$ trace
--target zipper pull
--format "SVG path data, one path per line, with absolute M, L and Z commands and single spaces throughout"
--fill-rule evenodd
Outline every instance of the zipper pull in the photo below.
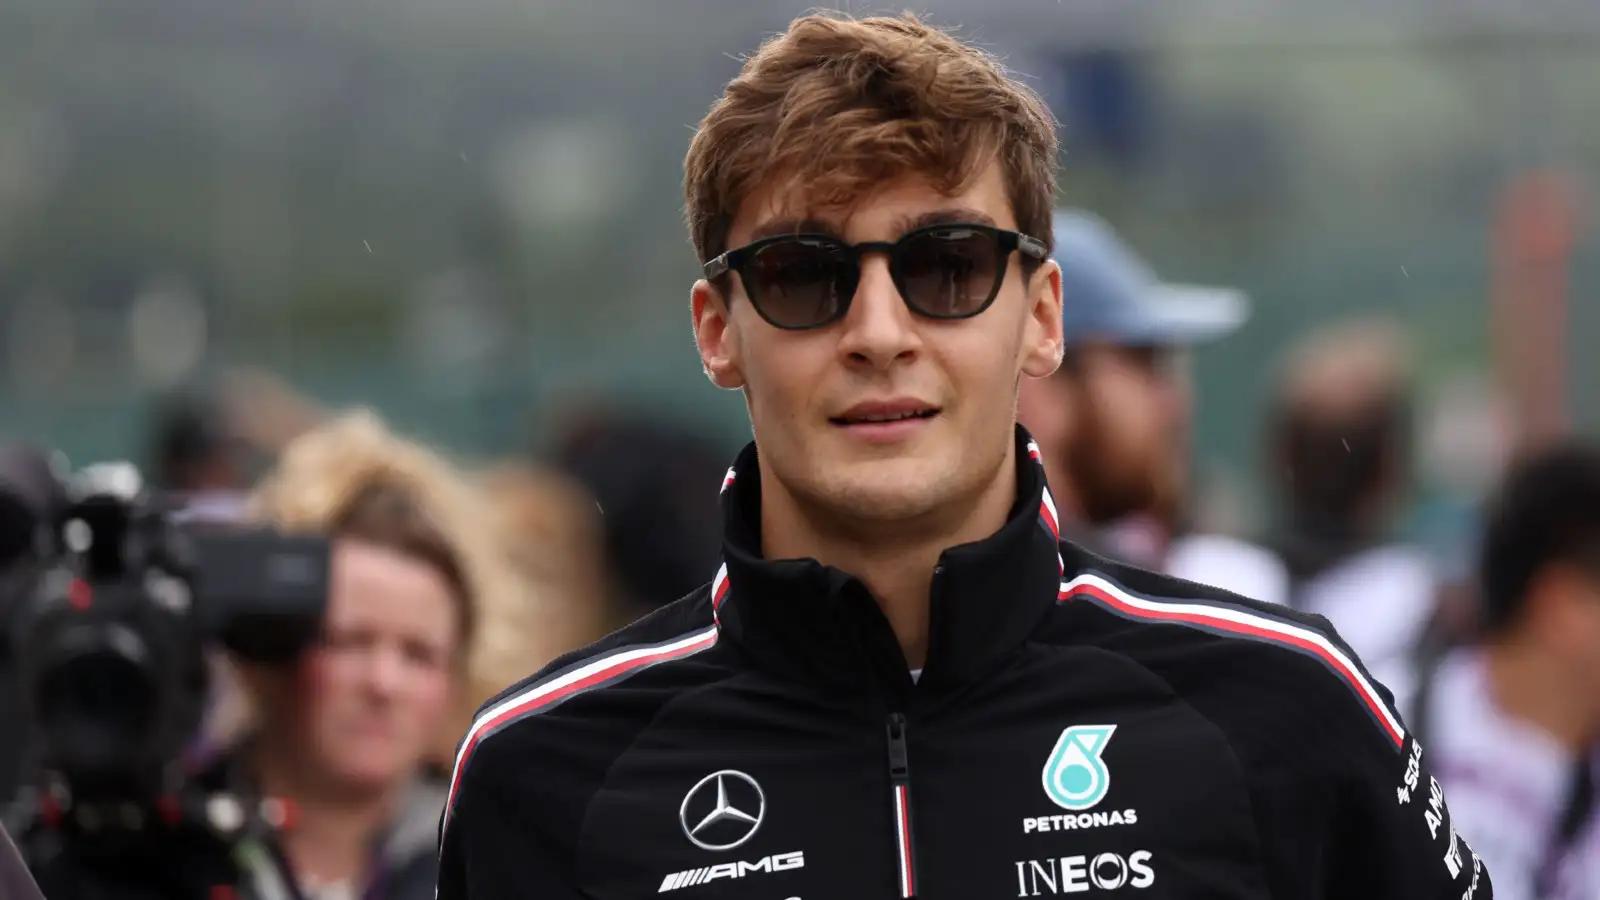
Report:
M 891 779 L 895 784 L 905 784 L 909 782 L 909 770 L 905 736 L 906 726 L 906 719 L 903 714 L 895 713 L 888 716 L 888 738 L 889 768 Z

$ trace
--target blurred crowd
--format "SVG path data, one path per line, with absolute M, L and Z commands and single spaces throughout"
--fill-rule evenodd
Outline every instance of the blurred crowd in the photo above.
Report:
M 557 657 L 690 591 L 714 568 L 719 548 L 718 483 L 727 461 L 695 435 L 639 416 L 591 410 L 569 422 L 559 440 L 544 453 L 478 464 L 454 460 L 396 433 L 371 410 L 329 411 L 263 372 L 242 372 L 172 395 L 150 412 L 143 472 L 153 493 L 176 502 L 184 521 L 270 526 L 284 532 L 324 534 L 332 538 L 326 615 L 315 647 L 290 664 L 255 662 L 213 650 L 209 707 L 185 765 L 206 787 L 237 786 L 230 796 L 272 798 L 265 817 L 279 832 L 282 859 L 267 844 L 245 865 L 260 900 L 306 896 L 327 900 L 360 897 L 377 871 L 390 898 L 432 897 L 438 819 L 456 746 L 480 704 Z M 24 829 L 37 802 L 25 739 L 0 743 L 0 790 L 15 803 L 10 827 Z M 1 726 L 12 736 L 28 733 L 16 682 L 12 633 L 0 653 Z M 80 895 L 45 871 L 40 879 L 51 899 Z M 14 624 L 23 599 L 7 585 L 5 621 Z M 8 461 L 2 495 L 18 480 Z
M 1238 290 L 1167 283 L 1097 215 L 1067 209 L 1055 224 L 1067 309 L 1067 359 L 1055 376 L 1024 384 L 1018 416 L 1041 444 L 1064 534 L 1099 553 L 1329 618 L 1421 736 L 1463 834 L 1489 865 L 1504 898 L 1571 896 L 1600 884 L 1600 822 L 1593 813 L 1600 732 L 1600 448 L 1505 417 L 1477 440 L 1502 446 L 1494 479 L 1449 547 L 1428 546 L 1403 538 L 1423 420 L 1405 331 L 1376 318 L 1329 325 L 1284 351 L 1269 405 L 1257 411 L 1271 514 L 1254 534 L 1216 524 L 1188 467 L 1195 391 L 1188 358 L 1202 344 L 1222 348 L 1250 319 L 1253 301 Z M 454 747 L 479 704 L 562 654 L 692 590 L 716 569 L 721 527 L 717 489 L 727 462 L 717 447 L 671 419 L 595 407 L 565 419 L 547 447 L 489 462 L 453 459 L 395 432 L 372 411 L 331 411 L 264 372 L 236 372 L 173 397 L 150 414 L 143 470 L 156 488 L 183 498 L 192 514 L 329 533 L 335 539 L 325 634 L 312 652 L 288 668 L 251 665 L 217 654 L 213 695 L 194 765 L 282 800 L 283 860 L 258 860 L 254 873 L 262 898 L 285 897 L 288 882 L 320 900 L 358 897 L 376 834 L 392 897 L 427 897 L 431 888 L 435 827 Z M 12 792 L 27 780 L 18 760 L 4 759 Z
M 694 374 L 678 291 L 687 285 L 678 191 L 685 131 L 754 36 L 795 13 L 778 0 L 677 4 L 600 0 L 563 4 L 206 4 L 161 0 L 134 16 L 113 3 L 0 2 L 0 561 L 17 557 L 13 472 L 44 467 L 50 447 L 116 447 L 134 422 L 144 481 L 197 520 L 316 532 L 332 539 L 326 618 L 311 651 L 276 665 L 209 648 L 204 723 L 183 761 L 186 776 L 231 796 L 258 797 L 271 838 L 240 844 L 252 900 L 432 900 L 439 820 L 458 743 L 478 707 L 515 682 L 711 580 L 723 548 L 719 492 L 744 410 L 714 402 Z M 1579 216 L 1582 178 L 1600 173 L 1599 2 L 1397 3 L 1378 11 L 1315 3 L 931 3 L 1029 72 L 1062 126 L 1067 200 L 1054 221 L 1068 346 L 1059 372 L 1021 385 L 1017 417 L 1039 443 L 1064 537 L 1105 556 L 1329 619 L 1419 737 L 1460 832 L 1489 867 L 1500 900 L 1600 900 L 1600 443 L 1577 436 L 1600 374 L 1575 347 L 1599 332 L 1595 227 Z M 0 819 L 14 832 L 56 809 L 29 751 L 33 729 L 17 680 L 21 576 L 0 568 Z M 1245 288 L 1168 279 L 1195 268 Z M 430 440 L 396 423 L 421 421 L 452 440 Z M 130 396 L 161 395 L 129 417 Z
M 1101 220 L 1070 212 L 1056 224 L 1070 349 L 1063 367 L 1049 379 L 1024 385 L 1020 415 L 1045 450 L 1064 533 L 1108 556 L 1328 618 L 1386 690 L 1428 753 L 1428 764 L 1450 801 L 1456 826 L 1494 874 L 1497 897 L 1600 897 L 1600 825 L 1594 774 L 1600 755 L 1600 445 L 1567 433 L 1549 401 L 1548 357 L 1559 357 L 1562 331 L 1501 374 L 1503 400 L 1521 407 L 1447 438 L 1487 471 L 1489 486 L 1433 544 L 1407 538 L 1404 516 L 1413 509 L 1418 438 L 1424 424 L 1412 352 L 1403 329 L 1378 317 L 1328 324 L 1285 349 L 1266 406 L 1257 413 L 1270 511 L 1256 534 L 1207 527 L 1187 465 L 1194 389 L 1184 360 L 1197 344 L 1226 341 L 1248 318 L 1249 300 L 1234 291 L 1163 283 Z M 1519 284 L 1523 321 L 1500 320 L 1500 340 L 1524 345 L 1549 296 Z

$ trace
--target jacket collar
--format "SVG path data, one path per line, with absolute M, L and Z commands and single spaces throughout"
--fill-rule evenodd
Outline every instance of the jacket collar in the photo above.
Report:
M 903 693 L 912 688 L 907 666 L 890 626 L 864 584 L 854 576 L 811 559 L 769 560 L 761 558 L 759 457 L 754 442 L 741 453 L 723 481 L 724 563 L 713 583 L 713 601 L 720 632 L 746 651 L 757 665 L 791 678 L 856 689 L 877 681 Z M 945 550 L 932 579 L 929 651 L 920 684 L 930 691 L 959 686 L 990 671 L 1025 641 L 1057 599 L 1063 573 L 1056 513 L 1046 486 L 1037 446 L 1020 426 L 1017 430 L 1018 495 L 1006 524 L 987 539 Z

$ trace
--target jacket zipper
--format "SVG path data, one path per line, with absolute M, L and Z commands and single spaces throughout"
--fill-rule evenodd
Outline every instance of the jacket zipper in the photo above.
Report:
M 900 898 L 914 898 L 917 891 L 916 860 L 912 827 L 911 798 L 906 740 L 906 717 L 899 713 L 889 715 L 887 724 L 888 744 L 888 758 L 892 797 L 891 807 L 895 820 L 896 854 L 896 870 L 899 876 Z

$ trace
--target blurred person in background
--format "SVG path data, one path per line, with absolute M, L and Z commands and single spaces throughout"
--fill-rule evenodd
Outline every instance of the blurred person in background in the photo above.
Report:
M 1024 380 L 1019 399 L 1019 419 L 1040 444 L 1065 535 L 1092 550 L 1148 568 L 1164 569 L 1169 549 L 1181 533 L 1189 491 L 1191 387 L 1184 364 L 1188 348 L 1228 336 L 1247 320 L 1249 300 L 1237 290 L 1165 283 L 1099 216 L 1070 208 L 1055 214 L 1055 260 L 1061 266 L 1065 351 L 1061 367 L 1049 378 Z M 1252 596 L 1251 586 L 1234 579 L 1221 585 Z
M 0 440 L 0 736 L 0 789 L 0 819 L 23 785 L 29 764 L 31 725 L 25 719 L 13 633 L 18 609 L 28 595 L 32 567 L 38 562 L 35 530 L 37 510 L 58 508 L 65 501 L 50 452 L 30 442 Z
M 236 368 L 226 372 L 219 378 L 215 393 L 218 404 L 232 424 L 234 433 L 255 452 L 274 458 L 296 438 L 327 420 L 331 414 L 321 404 L 297 390 L 287 380 L 268 371 L 252 368 Z
M 187 522 L 230 523 L 243 518 L 251 480 L 251 470 L 260 449 L 248 441 L 241 426 L 245 412 L 222 391 L 193 388 L 169 394 L 156 403 L 146 421 L 145 463 L 140 472 L 146 473 L 152 487 L 168 496 L 181 510 L 178 517 Z M 208 650 L 208 664 L 211 673 L 206 716 L 224 724 L 239 707 L 238 685 L 220 650 Z M 207 752 L 212 725 L 205 724 L 193 752 L 202 755 Z
M 554 623 L 561 630 L 543 635 L 556 650 L 547 659 L 589 643 L 617 625 L 606 603 L 603 518 L 594 497 L 575 480 L 542 465 L 502 461 L 480 475 L 493 530 L 520 576 L 540 586 L 540 599 L 560 606 L 561 612 Z
M 1516 429 L 1509 399 L 1497 393 L 1483 373 L 1461 372 L 1444 378 L 1419 409 L 1426 416 L 1419 424 L 1414 466 L 1420 478 L 1414 510 L 1408 518 L 1418 543 L 1428 549 L 1439 584 L 1425 664 L 1449 646 L 1474 639 L 1480 623 L 1482 605 L 1477 573 L 1485 500 L 1500 482 L 1515 451 Z
M 684 165 L 687 217 L 704 277 L 692 286 L 691 312 L 701 368 L 716 387 L 742 392 L 755 436 L 723 478 L 722 563 L 708 583 L 596 644 L 561 659 L 483 708 L 462 744 L 441 829 L 440 900 L 607 897 L 986 897 L 1149 889 L 1150 897 L 1321 897 L 1330 900 L 1490 900 L 1494 890 L 1471 848 L 1424 822 L 1425 790 L 1409 807 L 1395 796 L 1428 779 L 1395 712 L 1324 621 L 1092 556 L 1060 538 L 1037 447 L 1017 421 L 1018 382 L 1052 375 L 1062 355 L 1062 281 L 1050 253 L 1058 144 L 1043 101 L 983 52 L 908 16 L 858 19 L 839 14 L 803 16 L 752 54 L 698 127 Z
M 1199 538 L 1174 560 L 1174 572 L 1193 580 L 1222 584 L 1247 572 L 1258 587 L 1255 597 L 1327 617 L 1404 709 L 1409 709 L 1419 667 L 1433 648 L 1431 630 L 1440 587 L 1434 559 L 1424 548 L 1396 540 L 1394 527 L 1409 484 L 1413 421 L 1408 346 L 1401 331 L 1385 321 L 1358 320 L 1316 332 L 1289 351 L 1264 423 L 1268 481 L 1276 487 L 1279 506 L 1260 544 L 1270 555 L 1263 559 L 1246 542 L 1218 536 Z
M 444 798 L 443 785 L 421 777 L 426 762 L 459 736 L 472 707 L 530 670 L 536 627 L 522 584 L 496 548 L 482 495 L 440 456 L 394 435 L 370 414 L 355 413 L 325 423 L 295 439 L 252 498 L 250 516 L 289 531 L 328 533 L 334 538 L 329 604 L 321 644 L 289 669 L 236 663 L 248 707 L 235 725 L 236 735 L 205 777 L 248 798 L 260 798 L 271 827 L 245 842 L 239 851 L 242 895 L 253 900 L 425 900 L 433 895 L 436 826 Z
M 726 459 L 717 446 L 682 425 L 625 412 L 605 412 L 582 417 L 573 422 L 558 441 L 552 458 L 555 466 L 585 488 L 599 505 L 611 619 L 618 626 L 682 597 L 704 582 L 705 572 L 716 565 L 721 539 L 721 515 L 715 491 L 726 471 Z
M 240 432 L 234 413 L 238 412 L 209 391 L 191 390 L 169 395 L 156 404 L 147 423 L 146 472 L 154 488 L 182 497 L 197 514 L 215 518 L 229 518 L 237 513 L 252 480 L 252 451 Z
M 468 701 L 459 704 L 429 759 L 429 769 L 446 779 L 460 742 L 479 706 L 504 688 L 561 655 L 591 643 L 630 620 L 608 600 L 601 516 L 592 497 L 574 481 L 542 466 L 505 461 L 486 470 L 478 479 L 484 506 L 483 539 L 502 555 L 503 564 L 515 575 L 518 591 L 501 593 L 505 600 L 495 605 L 483 626 L 499 631 L 499 664 L 491 668 L 480 663 L 482 672 Z
M 1514 900 L 1592 900 L 1600 895 L 1600 835 L 1595 772 L 1600 744 L 1600 448 L 1591 442 L 1558 442 L 1515 463 L 1489 505 L 1479 561 L 1484 620 L 1482 645 L 1451 650 L 1423 683 L 1414 720 L 1427 747 L 1435 776 L 1449 795 L 1459 829 L 1494 872 L 1497 896 Z

